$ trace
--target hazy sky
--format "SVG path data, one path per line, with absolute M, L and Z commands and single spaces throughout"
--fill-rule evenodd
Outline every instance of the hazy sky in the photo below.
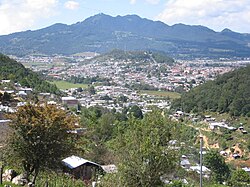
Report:
M 225 28 L 228 28 L 234 31 L 246 33 L 250 33 L 250 0 L 0 0 L 0 35 L 7 34 L 19 31 L 32 30 L 49 26 L 55 23 L 61 23 L 72 24 L 99 13 L 103 13 L 115 16 L 119 15 L 136 14 L 144 18 L 162 21 L 169 25 L 172 25 L 176 23 L 181 23 L 195 25 L 204 25 L 216 31 L 220 31 Z

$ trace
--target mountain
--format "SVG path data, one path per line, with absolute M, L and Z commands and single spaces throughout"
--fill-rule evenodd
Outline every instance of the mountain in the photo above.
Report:
M 22 86 L 25 86 L 33 89 L 38 92 L 47 92 L 52 93 L 59 94 L 60 92 L 56 86 L 51 84 L 46 81 L 38 74 L 30 70 L 25 68 L 21 63 L 19 63 L 12 59 L 4 55 L 0 54 L 0 80 L 5 79 L 9 79 L 15 82 L 19 82 Z
M 246 66 L 248 67 L 241 68 L 228 73 L 224 74 L 220 76 L 214 81 L 210 81 L 200 86 L 196 87 L 192 89 L 188 92 L 183 94 L 181 98 L 177 100 L 173 103 L 173 108 L 180 108 L 187 112 L 199 112 L 210 111 L 222 113 L 228 112 L 233 116 L 239 116 L 241 115 L 250 117 L 250 65 Z
M 0 36 L 0 51 L 3 53 L 17 55 L 23 55 L 35 53 L 41 53 L 50 55 L 55 54 L 61 54 L 68 55 L 81 52 L 88 51 L 103 53 L 113 49 L 134 50 L 152 50 L 163 51 L 173 56 L 186 57 L 248 57 L 250 53 L 250 34 L 242 34 L 226 29 L 221 32 L 216 32 L 204 26 L 193 26 L 181 24 L 177 24 L 172 26 L 167 25 L 162 22 L 149 20 L 135 15 L 120 16 L 114 17 L 103 14 L 98 14 L 78 23 L 70 25 L 61 24 L 57 24 L 38 30 L 15 33 L 8 35 Z

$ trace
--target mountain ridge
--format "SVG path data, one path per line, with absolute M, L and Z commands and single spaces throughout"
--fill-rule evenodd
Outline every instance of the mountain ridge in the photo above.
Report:
M 234 32 L 226 28 L 222 32 L 217 32 L 207 27 L 199 25 L 193 25 L 177 24 L 170 26 L 160 21 L 154 21 L 134 15 L 118 16 L 114 17 L 104 14 L 98 14 L 85 19 L 84 21 L 69 25 L 58 23 L 42 29 L 31 31 L 26 31 L 0 36 L 0 51 L 5 54 L 24 55 L 38 52 L 51 55 L 54 54 L 63 54 L 68 55 L 84 51 L 88 51 L 104 53 L 114 49 L 143 50 L 154 50 L 163 51 L 174 56 L 189 56 L 204 57 L 208 56 L 215 57 L 248 57 L 250 53 L 249 42 L 250 44 L 250 34 L 243 34 Z

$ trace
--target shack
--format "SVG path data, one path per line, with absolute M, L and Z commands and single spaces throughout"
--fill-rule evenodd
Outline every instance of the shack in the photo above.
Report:
M 93 179 L 96 175 L 96 174 L 104 172 L 103 171 L 102 166 L 94 162 L 81 158 L 77 156 L 72 155 L 72 156 L 66 158 L 62 160 L 63 163 L 65 167 L 64 168 L 64 172 L 66 172 L 72 175 L 74 178 L 84 180 L 84 181 Z

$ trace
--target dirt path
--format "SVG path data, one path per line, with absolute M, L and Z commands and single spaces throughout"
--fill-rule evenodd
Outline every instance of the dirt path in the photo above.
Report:
M 203 147 L 204 147 L 209 150 L 210 148 L 208 141 L 208 138 L 207 137 L 203 135 Z

